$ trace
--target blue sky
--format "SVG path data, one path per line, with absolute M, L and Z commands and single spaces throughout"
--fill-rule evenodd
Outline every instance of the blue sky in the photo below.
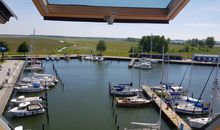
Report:
M 220 0 L 191 0 L 190 2 L 180 13 L 174 20 L 170 21 L 170 24 L 129 24 L 115 23 L 112 25 L 108 25 L 105 23 L 72 22 L 52 21 L 43 20 L 43 18 L 39 13 L 35 6 L 33 5 L 32 0 L 4 0 L 10 8 L 14 11 L 18 18 L 18 20 L 11 18 L 7 24 L 0 24 L 0 34 L 23 34 L 28 35 L 33 33 L 33 29 L 36 28 L 36 34 L 43 35 L 54 35 L 73 36 L 96 37 L 115 37 L 119 38 L 134 37 L 140 38 L 144 35 L 150 35 L 151 33 L 154 35 L 163 35 L 172 39 L 187 39 L 196 38 L 203 39 L 209 36 L 214 36 L 216 40 L 220 40 L 220 10 L 219 6 L 220 4 Z

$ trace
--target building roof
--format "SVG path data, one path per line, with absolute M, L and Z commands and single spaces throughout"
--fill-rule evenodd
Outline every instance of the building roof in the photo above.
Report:
M 77 21 L 100 22 L 108 22 L 109 24 L 113 24 L 113 22 L 126 23 L 169 23 L 170 20 L 174 19 L 177 14 L 182 10 L 189 1 L 190 0 L 147 0 L 149 1 L 143 0 L 136 0 L 135 2 L 132 0 L 123 0 L 119 1 L 109 0 L 96 0 L 92 1 L 88 0 L 32 0 L 37 8 L 42 16 L 43 16 L 45 20 L 52 20 L 73 21 Z
M 6 4 L 3 0 L 0 0 L 0 24 L 5 24 L 8 20 L 9 22 L 10 17 L 15 17 L 17 20 L 17 17 Z

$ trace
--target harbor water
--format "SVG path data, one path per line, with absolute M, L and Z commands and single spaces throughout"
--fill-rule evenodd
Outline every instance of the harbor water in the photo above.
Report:
M 48 90 L 48 110 L 49 120 L 47 120 L 47 113 L 41 115 L 23 118 L 16 118 L 7 113 L 7 107 L 4 114 L 4 115 L 9 122 L 14 126 L 23 125 L 25 129 L 42 130 L 42 124 L 45 124 L 45 129 L 48 130 L 115 130 L 118 125 L 120 129 L 132 127 L 130 123 L 131 121 L 142 122 L 148 122 L 156 123 L 159 118 L 159 112 L 155 109 L 153 105 L 142 108 L 120 108 L 116 106 L 112 107 L 112 99 L 109 95 L 108 88 L 109 81 L 111 84 L 126 83 L 134 82 L 134 87 L 138 88 L 139 80 L 140 79 L 141 84 L 154 85 L 158 85 L 161 80 L 162 64 L 154 64 L 152 70 L 141 70 L 141 76 L 139 79 L 139 70 L 135 69 L 129 69 L 128 66 L 129 62 L 123 61 L 105 61 L 101 63 L 87 61 L 71 60 L 68 62 L 62 60 L 60 61 L 53 61 L 58 73 L 64 84 L 64 87 L 58 83 L 56 87 Z M 193 92 L 193 96 L 198 98 L 207 80 L 212 67 L 206 66 L 193 66 L 191 78 L 191 83 L 189 91 L 190 97 Z M 187 67 L 187 65 L 181 65 L 171 64 L 169 65 L 165 65 L 165 82 L 171 82 L 178 85 L 180 84 Z M 213 80 L 215 73 L 215 69 L 202 96 L 203 100 L 209 100 Z M 52 61 L 44 61 L 43 64 L 45 68 L 45 73 L 54 74 L 52 65 Z M 189 84 L 190 69 L 189 69 L 182 84 L 183 88 L 188 89 Z M 168 123 L 163 119 L 161 128 L 164 130 L 172 129 Z M 44 92 L 36 94 L 26 94 L 27 96 L 36 95 L 44 95 Z M 117 123 L 115 126 L 115 116 L 117 114 Z M 26 76 L 31 74 L 26 72 L 22 76 Z M 220 113 L 220 107 L 215 109 Z M 113 116 L 113 110 L 114 109 L 115 113 Z M 16 94 L 17 96 L 21 94 Z

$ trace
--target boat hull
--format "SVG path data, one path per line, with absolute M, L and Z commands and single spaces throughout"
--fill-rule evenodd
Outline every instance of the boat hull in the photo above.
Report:
M 43 109 L 40 109 L 38 110 L 31 111 L 25 112 L 10 112 L 13 116 L 17 117 L 21 117 L 32 116 L 42 114 L 47 110 Z
M 15 86 L 15 90 L 18 92 L 23 93 L 31 93 L 40 92 L 44 90 L 44 88 L 38 88 L 28 89 L 16 88 Z
M 116 96 L 120 96 L 124 97 L 131 96 L 136 96 L 138 92 L 128 92 L 118 91 L 114 91 L 110 93 L 112 94 L 110 95 Z

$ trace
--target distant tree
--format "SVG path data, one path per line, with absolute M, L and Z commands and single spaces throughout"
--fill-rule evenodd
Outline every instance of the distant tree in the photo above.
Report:
M 140 41 L 139 44 L 139 45 L 142 50 L 142 52 L 150 52 L 151 48 L 151 37 L 149 36 L 143 36 Z
M 205 43 L 209 48 L 213 48 L 216 43 L 215 39 L 213 38 L 215 37 L 208 37 L 205 39 Z
M 166 53 L 168 51 L 169 47 L 168 48 L 169 41 L 170 40 L 168 40 L 163 36 L 154 36 L 153 39 L 153 46 L 152 50 L 155 52 L 157 52 L 162 53 L 163 51 L 163 46 L 164 48 L 164 53 Z
M 22 53 L 24 54 L 25 57 L 25 53 L 27 53 L 29 50 L 29 46 L 26 42 L 22 42 L 19 46 L 17 50 L 17 52 Z
M 1 53 L 2 53 L 2 57 L 1 60 L 4 60 L 4 57 L 6 57 L 4 55 L 4 53 L 9 51 L 9 48 L 7 44 L 5 41 L 0 41 Z M 4 49 L 3 48 L 4 48 Z M 3 49 L 3 50 L 2 49 Z
M 101 53 L 107 49 L 105 42 L 106 41 L 100 40 L 97 45 L 96 48 L 96 52 L 97 50 L 100 54 L 101 55 L 103 54 Z
M 163 49 L 164 46 L 164 50 L 165 54 L 167 52 L 169 48 L 168 49 L 168 44 L 172 42 L 171 41 L 170 39 L 167 39 L 163 36 L 153 36 L 152 39 L 152 50 L 153 52 L 157 52 L 162 53 Z M 142 52 L 150 52 L 151 50 L 151 36 L 143 36 L 140 41 L 139 44 L 139 48 L 143 49 L 142 50 Z

